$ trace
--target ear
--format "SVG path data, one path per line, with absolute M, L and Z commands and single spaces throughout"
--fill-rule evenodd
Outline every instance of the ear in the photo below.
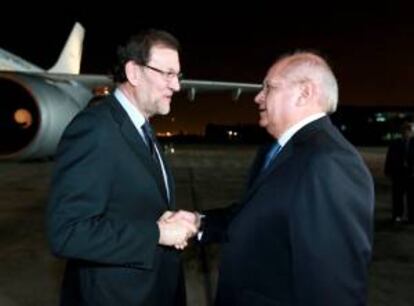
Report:
M 308 103 L 314 98 L 317 92 L 317 90 L 316 86 L 313 81 L 307 80 L 302 82 L 299 86 L 299 91 L 300 91 L 297 105 L 300 106 L 306 105 Z
M 130 83 L 134 86 L 137 86 L 139 83 L 140 76 L 140 72 L 137 65 L 132 61 L 128 61 L 125 65 L 125 74 L 128 81 Z

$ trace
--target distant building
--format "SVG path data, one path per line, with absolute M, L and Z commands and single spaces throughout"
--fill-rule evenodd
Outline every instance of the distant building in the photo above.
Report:
M 258 125 L 248 124 L 228 125 L 208 124 L 205 129 L 205 141 L 212 143 L 231 143 L 254 144 L 260 144 L 270 139 L 270 137 L 266 131 Z
M 402 122 L 413 118 L 414 108 L 405 108 L 397 109 L 393 108 L 357 107 L 346 106 L 342 107 L 339 107 L 336 113 L 331 116 L 333 122 L 348 140 L 355 145 L 378 146 L 387 145 L 391 139 L 399 136 L 400 132 L 400 127 Z
M 389 144 L 390 140 L 400 136 L 400 126 L 403 121 L 414 119 L 414 108 L 400 108 L 402 109 L 390 108 L 363 107 L 341 106 L 331 117 L 332 121 L 349 141 L 355 145 L 360 146 L 385 146 Z M 194 135 L 183 133 L 172 135 L 157 134 L 164 144 L 179 143 L 204 144 L 250 144 L 255 145 L 262 144 L 271 139 L 265 129 L 256 124 L 237 124 L 233 125 L 215 124 L 206 124 L 204 135 Z

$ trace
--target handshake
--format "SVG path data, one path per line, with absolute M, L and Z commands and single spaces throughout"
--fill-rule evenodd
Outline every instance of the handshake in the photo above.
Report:
M 159 244 L 166 246 L 172 246 L 180 250 L 184 249 L 188 244 L 188 240 L 197 234 L 199 230 L 201 222 L 201 215 L 196 212 L 191 212 L 181 210 L 177 212 L 167 211 L 161 216 L 157 222 L 159 229 L 160 236 L 159 239 Z

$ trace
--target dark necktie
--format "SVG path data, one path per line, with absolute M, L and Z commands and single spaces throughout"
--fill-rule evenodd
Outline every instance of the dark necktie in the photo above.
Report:
M 270 148 L 265 157 L 262 169 L 262 171 L 265 171 L 266 169 L 278 154 L 281 150 L 282 147 L 281 146 L 276 140 Z
M 170 200 L 169 188 L 166 186 L 167 182 L 164 176 L 161 166 L 161 162 L 157 152 L 156 145 L 155 137 L 152 129 L 148 121 L 145 121 L 144 125 L 142 127 L 143 134 L 150 153 L 156 165 L 157 169 L 158 172 L 162 180 L 162 186 L 164 187 L 164 191 L 167 196 L 168 200 Z
M 142 129 L 145 139 L 145 141 L 147 145 L 151 155 L 154 161 L 157 165 L 159 167 L 159 171 L 161 171 L 161 167 L 159 158 L 157 152 L 156 148 L 155 139 L 152 128 L 151 127 L 148 121 L 145 121 L 144 126 L 143 124 Z

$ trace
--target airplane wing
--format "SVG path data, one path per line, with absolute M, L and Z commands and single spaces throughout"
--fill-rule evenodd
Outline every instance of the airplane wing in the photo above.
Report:
M 247 93 L 254 92 L 258 92 L 261 88 L 260 84 L 245 83 L 231 82 L 219 81 L 197 80 L 183 80 L 181 83 L 182 89 L 187 90 L 189 100 L 193 101 L 195 98 L 197 92 L 216 91 L 232 91 L 232 99 L 237 100 L 243 92 Z
M 251 93 L 257 92 L 261 89 L 262 85 L 260 84 L 236 82 L 202 80 L 184 79 L 180 81 L 181 89 L 185 91 L 189 91 L 189 99 L 194 101 L 195 95 L 198 92 L 234 91 L 238 93 L 237 98 L 239 97 L 241 93 Z M 29 73 L 32 75 L 56 82 L 70 82 L 75 81 L 81 83 L 92 90 L 96 87 L 103 86 L 107 86 L 111 88 L 114 86 L 111 75 L 85 74 L 46 73 L 39 72 L 37 73 Z

